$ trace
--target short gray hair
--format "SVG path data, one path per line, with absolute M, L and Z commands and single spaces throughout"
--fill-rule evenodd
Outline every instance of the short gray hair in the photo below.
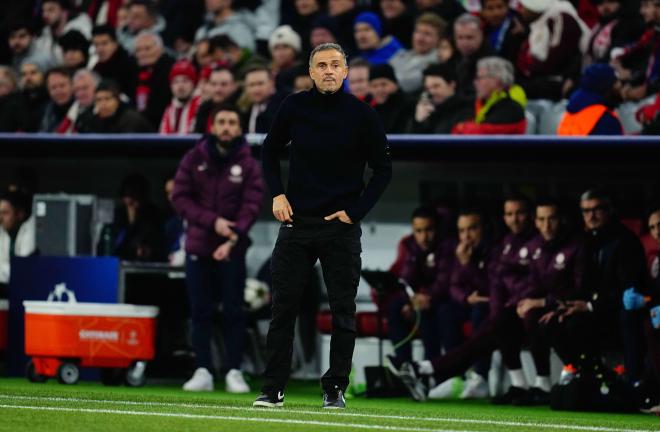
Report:
M 78 69 L 80 70 L 76 71 L 73 77 L 73 81 L 83 76 L 89 76 L 92 80 L 94 83 L 95 88 L 99 84 L 101 80 L 101 76 L 97 73 L 93 71 L 86 69 Z
M 323 43 L 314 48 L 310 54 L 309 61 L 309 66 L 312 67 L 312 60 L 315 54 L 319 52 L 333 50 L 337 51 L 341 54 L 344 59 L 345 66 L 348 66 L 348 62 L 347 55 L 343 49 L 339 44 L 333 43 Z
M 477 63 L 477 70 L 483 69 L 487 72 L 488 76 L 498 79 L 503 87 L 509 87 L 514 84 L 514 69 L 511 62 L 502 58 L 493 56 L 480 59 Z
M 154 41 L 156 45 L 159 49 L 163 49 L 164 47 L 164 43 L 162 38 L 158 33 L 148 30 L 144 30 L 140 32 L 135 36 L 135 41 L 136 43 L 138 39 L 140 39 L 148 37 L 153 38 Z
M 461 25 L 465 25 L 474 24 L 481 32 L 482 26 L 482 21 L 476 16 L 466 12 L 459 16 L 454 22 L 454 27 Z

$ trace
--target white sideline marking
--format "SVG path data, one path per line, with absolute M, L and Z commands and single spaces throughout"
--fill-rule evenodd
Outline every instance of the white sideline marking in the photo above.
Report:
M 207 404 L 129 401 L 123 400 L 107 400 L 76 398 L 23 396 L 0 394 L 0 399 L 13 400 L 21 400 L 59 402 L 89 403 L 123 405 L 202 409 L 213 409 L 233 411 L 250 411 L 262 413 L 285 413 L 309 415 L 328 415 L 346 417 L 396 420 L 440 422 L 519 427 L 541 427 L 555 429 L 564 429 L 580 431 L 609 432 L 654 432 L 653 430 L 641 429 L 624 429 L 600 426 L 577 425 L 557 423 L 522 422 L 514 421 L 469 419 L 460 418 L 422 417 L 395 415 L 384 415 L 348 412 L 336 410 L 328 411 L 321 410 L 317 411 L 278 408 L 274 410 L 265 410 L 261 408 L 226 406 Z
M 112 414 L 177 418 L 232 421 L 264 423 L 274 423 L 307 425 L 363 429 L 391 430 L 396 431 L 425 432 L 477 432 L 475 431 L 439 429 L 399 426 L 356 424 L 306 420 L 283 419 L 261 418 L 253 418 L 229 416 L 176 413 L 161 413 L 138 411 L 103 409 L 52 407 L 16 405 L 0 405 L 0 409 L 11 409 L 45 411 L 50 411 L 103 414 Z

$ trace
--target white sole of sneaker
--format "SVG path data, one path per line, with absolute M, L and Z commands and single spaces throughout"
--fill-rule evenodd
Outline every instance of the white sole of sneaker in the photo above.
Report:
M 259 401 L 255 401 L 252 405 L 253 407 L 272 408 L 282 407 L 284 406 L 284 402 L 279 402 L 275 403 Z

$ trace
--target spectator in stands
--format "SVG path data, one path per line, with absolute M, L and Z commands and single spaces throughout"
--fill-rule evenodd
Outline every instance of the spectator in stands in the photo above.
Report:
M 59 43 L 59 38 L 72 30 L 77 30 L 87 39 L 91 38 L 92 22 L 85 13 L 77 14 L 69 0 L 44 0 L 41 4 L 41 15 L 44 25 L 41 33 L 36 42 L 38 51 L 53 57 L 59 62 L 62 60 L 62 52 Z
M 369 73 L 369 82 L 370 92 L 373 98 L 374 108 L 381 119 L 386 133 L 401 133 L 404 131 L 408 116 L 412 108 L 410 103 L 400 88 L 392 67 L 388 64 L 379 64 L 371 67 Z
M 585 53 L 584 65 L 596 63 L 609 63 L 612 49 L 616 47 L 624 47 L 636 41 L 641 35 L 644 29 L 642 19 L 637 10 L 633 8 L 634 2 L 626 2 L 622 0 L 593 0 L 597 7 L 599 18 L 598 24 L 592 29 L 587 50 Z
M 366 60 L 373 65 L 378 65 L 388 63 L 395 54 L 403 49 L 402 45 L 394 37 L 383 35 L 382 24 L 379 17 L 375 14 L 371 12 L 363 12 L 357 16 L 355 21 L 354 32 L 358 55 Z
M 613 66 L 617 69 L 617 76 L 623 79 L 629 78 L 638 88 L 635 95 L 625 99 L 641 99 L 648 95 L 651 95 L 660 90 L 660 3 L 654 0 L 654 15 L 653 22 L 636 42 L 625 47 L 612 50 L 611 54 Z
M 573 5 L 568 0 L 521 0 L 521 14 L 524 21 L 530 25 L 530 33 L 519 54 L 516 64 L 517 70 L 522 79 L 521 84 L 530 99 L 549 99 L 557 102 L 568 94 L 579 76 L 582 62 L 582 54 L 588 45 L 589 31 L 586 25 L 579 17 Z
M 357 51 L 356 41 L 354 38 L 354 28 L 356 17 L 362 10 L 358 8 L 356 0 L 328 0 L 328 14 L 333 20 L 336 31 L 334 35 L 341 46 L 350 55 Z
M 270 67 L 275 79 L 277 90 L 283 92 L 290 93 L 293 87 L 293 76 L 296 71 L 296 67 L 302 64 L 298 59 L 300 53 L 302 48 L 302 42 L 300 37 L 288 24 L 277 28 L 268 41 L 272 62 Z
M 514 86 L 513 68 L 510 62 L 498 57 L 487 57 L 480 60 L 477 65 L 477 74 L 475 80 L 475 85 L 477 93 L 477 99 L 475 103 L 475 116 L 473 120 L 460 123 L 451 131 L 456 134 L 524 134 L 526 129 L 526 120 L 523 106 L 526 102 L 524 92 L 518 87 Z
M 173 97 L 170 103 L 165 110 L 162 117 L 159 130 L 161 134 L 172 134 L 185 135 L 193 132 L 197 111 L 201 103 L 199 96 L 195 96 L 194 93 L 198 77 L 197 71 L 191 62 L 185 59 L 179 61 L 172 66 L 169 75 L 170 86 Z
M 195 40 L 208 39 L 218 35 L 226 35 L 229 37 L 242 48 L 246 48 L 254 52 L 256 48 L 256 43 L 254 34 L 248 22 L 245 21 L 242 16 L 236 13 L 233 8 L 233 0 L 207 0 L 205 3 L 207 12 L 205 21 L 195 34 Z
M 616 78 L 613 68 L 607 64 L 597 63 L 588 67 L 582 75 L 579 88 L 569 97 L 569 102 L 557 130 L 557 135 L 575 135 L 579 136 L 594 135 L 623 135 L 623 128 L 614 110 L 614 101 Z
M 617 220 L 610 197 L 601 190 L 589 190 L 582 194 L 580 204 L 585 226 L 585 262 L 583 278 L 583 285 L 587 295 L 587 299 L 567 302 L 566 310 L 562 314 L 566 317 L 574 315 L 576 321 L 563 323 L 571 337 L 563 341 L 568 346 L 564 349 L 570 353 L 575 362 L 570 361 L 579 369 L 601 363 L 600 356 L 604 348 L 619 348 L 621 340 L 624 349 L 626 374 L 632 383 L 640 379 L 643 357 L 640 352 L 642 321 L 645 317 L 637 311 L 625 311 L 623 307 L 624 291 L 631 289 L 639 293 L 644 292 L 646 279 L 646 262 L 643 248 L 637 236 Z
M 248 133 L 267 133 L 270 129 L 272 123 L 281 103 L 286 95 L 276 91 L 275 84 L 272 74 L 267 66 L 254 66 L 246 72 L 244 83 L 245 93 L 249 106 L 243 116 L 243 129 Z
M 186 257 L 185 248 L 185 223 L 182 217 L 174 212 L 165 222 L 165 237 L 168 256 L 168 262 L 173 266 L 184 266 Z M 169 178 L 166 182 L 164 188 L 168 203 L 170 205 L 171 211 L 175 211 L 173 202 L 174 182 L 174 178 Z
M 48 71 L 46 75 L 46 85 L 50 100 L 45 109 L 39 128 L 39 132 L 48 132 L 65 133 L 70 125 L 69 116 L 74 100 L 73 96 L 72 78 L 68 69 L 61 67 L 56 67 Z
M 424 346 L 426 359 L 430 359 L 459 345 L 462 340 L 461 327 L 462 320 L 460 306 L 451 301 L 449 293 L 449 285 L 454 259 L 455 239 L 442 238 L 439 232 L 437 212 L 431 207 L 419 207 L 413 212 L 411 220 L 413 233 L 403 238 L 399 243 L 397 262 L 403 254 L 403 265 L 399 275 L 414 291 L 412 298 L 404 291 L 395 294 L 387 305 L 388 335 L 393 345 L 397 345 L 408 335 L 417 310 L 421 314 L 420 331 Z M 412 343 L 407 343 L 397 348 L 395 356 L 390 360 L 399 367 L 402 362 L 412 360 Z
M 209 78 L 209 83 L 211 98 L 203 103 L 199 108 L 195 122 L 195 133 L 205 133 L 209 131 L 211 125 L 210 116 L 211 112 L 216 108 L 223 105 L 234 105 L 240 95 L 239 87 L 231 70 L 226 68 L 213 69 Z
M 296 70 L 294 77 L 293 93 L 297 93 L 303 91 L 311 90 L 313 88 L 314 84 L 309 74 L 308 67 L 305 67 L 305 65 L 300 65 Z
M 34 31 L 31 25 L 24 21 L 8 22 L 8 45 L 12 55 L 11 65 L 18 74 L 24 62 L 29 62 L 39 65 L 43 71 L 55 65 L 55 58 L 47 52 L 38 49 L 35 37 Z
M 301 51 L 306 53 L 310 51 L 312 47 L 310 44 L 310 37 L 312 30 L 312 25 L 318 18 L 322 16 L 321 8 L 318 0 L 295 0 L 294 5 L 295 9 L 294 13 L 289 14 L 282 17 L 282 24 L 291 26 L 294 31 L 298 34 L 301 39 Z
M 462 5 L 456 0 L 416 0 L 417 10 L 421 13 L 428 12 L 432 12 L 439 16 L 448 23 L 454 22 L 460 15 L 466 12 Z
M 85 11 L 92 21 L 94 25 L 98 26 L 107 24 L 113 28 L 118 28 L 118 14 L 124 2 L 116 0 L 83 0 L 81 7 L 81 10 Z
M 138 78 L 135 96 L 136 108 L 151 124 L 153 129 L 157 129 L 163 114 L 172 97 L 169 82 L 169 73 L 175 60 L 165 52 L 162 40 L 157 34 L 149 33 L 140 33 L 135 40 L 135 54 L 138 67 Z
M 424 81 L 424 90 L 417 103 L 414 116 L 408 120 L 405 132 L 417 134 L 449 134 L 454 126 L 461 122 L 471 119 L 474 113 L 472 104 L 456 94 L 457 78 L 455 70 L 450 64 L 436 64 L 428 67 L 423 71 Z
M 529 393 L 535 392 L 537 398 L 547 399 L 547 394 L 541 393 L 550 391 L 550 336 L 547 327 L 553 329 L 557 322 L 548 325 L 552 320 L 558 320 L 563 303 L 585 298 L 581 291 L 583 262 L 581 252 L 581 243 L 568 232 L 563 214 L 557 201 L 550 199 L 538 201 L 536 207 L 535 224 L 540 234 L 526 245 L 530 257 L 528 282 L 516 307 L 517 314 L 524 326 L 526 336 L 533 357 L 537 375 L 535 386 Z M 565 365 L 574 359 L 565 356 L 565 352 L 557 352 Z
M 101 80 L 100 76 L 94 72 L 86 69 L 80 69 L 74 74 L 72 82 L 75 101 L 67 116 L 70 123 L 63 127 L 63 133 L 70 133 L 78 131 L 80 125 L 90 121 L 94 114 L 94 105 L 95 91 L 97 86 Z
M 207 39 L 202 39 L 194 43 L 193 52 L 193 62 L 200 73 L 205 67 L 210 67 L 213 61 L 210 51 L 210 41 Z
M 527 30 L 519 14 L 509 6 L 509 0 L 481 0 L 482 9 L 480 15 L 485 24 L 484 33 L 487 40 L 495 55 L 502 57 L 512 62 L 515 62 L 519 51 L 527 36 Z
M 393 67 L 398 80 L 403 91 L 409 94 L 414 93 L 421 89 L 423 82 L 422 72 L 428 66 L 433 63 L 437 63 L 437 56 L 436 49 L 440 41 L 440 37 L 444 34 L 446 25 L 440 17 L 431 13 L 427 13 L 420 16 L 415 22 L 415 27 L 412 39 L 412 49 L 408 50 L 401 50 L 391 58 L 389 62 Z
M 39 65 L 30 61 L 26 61 L 21 65 L 20 74 L 20 85 L 23 96 L 27 104 L 28 116 L 27 132 L 35 132 L 39 130 L 41 122 L 46 106 L 49 102 L 49 96 L 46 88 L 44 71 L 40 69 Z
M 384 34 L 391 35 L 399 41 L 406 50 L 412 48 L 412 36 L 415 24 L 415 16 L 412 9 L 405 0 L 381 0 L 379 3 L 380 13 L 383 23 Z
M 491 50 L 484 36 L 479 17 L 465 13 L 454 22 L 454 41 L 459 58 L 457 60 L 458 92 L 464 96 L 473 97 L 475 93 L 475 79 L 477 71 L 477 63 L 481 59 L 491 55 Z
M 637 121 L 643 126 L 642 133 L 644 135 L 660 135 L 660 93 L 658 93 L 653 101 L 649 104 L 643 106 L 637 111 L 636 116 Z
M 654 5 L 655 0 L 641 0 L 640 7 L 639 11 L 643 21 L 646 26 L 653 25 L 655 18 L 655 3 Z
M 161 35 L 164 31 L 167 24 L 164 19 L 159 13 L 158 8 L 158 4 L 153 0 L 131 0 L 128 4 L 128 18 L 126 26 L 118 27 L 116 33 L 118 41 L 126 51 L 132 54 L 136 54 L 136 39 L 140 33 L 146 32 Z
M 9 66 L 0 66 L 0 132 L 22 132 L 27 130 L 29 118 L 28 109 L 25 99 L 18 89 L 18 79 L 15 72 Z
M 259 213 L 264 192 L 261 169 L 257 161 L 252 157 L 250 148 L 242 133 L 239 113 L 235 108 L 221 107 L 213 112 L 211 134 L 206 135 L 183 157 L 176 174 L 172 200 L 175 208 L 186 222 L 186 280 L 192 315 L 192 339 L 197 369 L 182 389 L 189 391 L 212 391 L 214 387 L 212 371 L 211 344 L 214 312 L 217 308 L 216 303 L 221 300 L 223 305 L 221 328 L 226 346 L 231 348 L 226 351 L 225 374 L 226 391 L 234 393 L 245 393 L 251 391 L 240 370 L 245 344 L 244 290 L 246 275 L 245 254 L 250 242 L 248 234 Z
M 152 125 L 140 114 L 121 100 L 119 87 L 116 83 L 109 81 L 103 81 L 97 87 L 95 93 L 95 98 L 94 113 L 93 117 L 84 123 L 79 122 L 79 133 L 103 133 L 107 134 L 126 133 L 149 133 L 154 131 Z
M 369 85 L 369 70 L 370 66 L 367 61 L 358 57 L 359 58 L 352 59 L 349 63 L 349 69 L 347 79 L 348 91 L 362 101 L 367 103 L 373 106 L 373 98 L 371 97 Z
M 438 63 L 445 63 L 451 66 L 456 70 L 459 59 L 459 54 L 455 48 L 452 35 L 444 35 L 440 37 L 440 40 L 436 49 L 436 53 L 438 61 Z
M 243 48 L 228 35 L 221 34 L 214 37 L 210 40 L 210 52 L 214 62 L 220 66 L 230 68 L 238 80 L 242 81 L 246 70 L 256 64 L 267 64 L 267 60 L 247 48 Z
M 73 72 L 79 69 L 87 67 L 89 59 L 89 49 L 90 45 L 89 40 L 78 31 L 76 30 L 71 30 L 61 37 L 58 42 L 62 50 L 63 58 L 63 65 L 68 68 Z
M 321 16 L 313 21 L 309 40 L 310 50 L 324 43 L 337 43 L 337 38 L 338 30 L 335 22 L 331 17 L 325 16 Z
M 35 220 L 31 213 L 31 197 L 19 192 L 8 192 L 0 196 L 0 298 L 7 298 L 7 288 L 10 278 L 10 265 L 11 257 L 25 257 L 34 254 L 36 250 L 35 233 L 36 231 Z
M 98 57 L 98 61 L 93 69 L 96 72 L 105 80 L 112 80 L 119 84 L 121 92 L 128 96 L 132 100 L 135 96 L 135 91 L 137 83 L 138 69 L 136 62 L 117 41 L 115 29 L 107 25 L 94 27 L 92 34 L 92 42 L 95 52 Z
M 149 181 L 144 175 L 137 173 L 132 173 L 123 178 L 120 186 L 119 193 L 121 204 L 116 207 L 113 224 L 109 227 L 113 241 L 111 254 L 125 261 L 165 261 L 165 244 L 162 217 L 156 205 L 152 202 Z

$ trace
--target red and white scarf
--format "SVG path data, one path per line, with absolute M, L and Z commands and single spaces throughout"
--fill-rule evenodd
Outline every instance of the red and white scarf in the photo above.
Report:
M 174 98 L 164 111 L 160 126 L 160 134 L 184 134 L 193 133 L 197 111 L 201 103 L 201 96 L 195 96 L 187 102 L 183 103 Z

